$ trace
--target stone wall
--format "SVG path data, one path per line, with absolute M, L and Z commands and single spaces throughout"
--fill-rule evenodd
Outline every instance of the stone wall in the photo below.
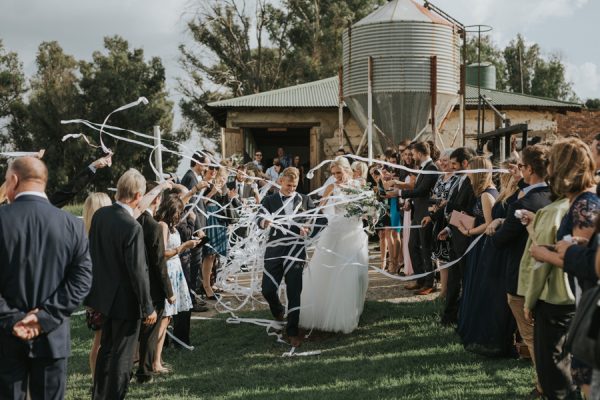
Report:
M 557 131 L 560 136 L 565 136 L 572 133 L 576 133 L 586 142 L 590 143 L 595 135 L 600 133 L 600 110 L 591 111 L 587 110 L 584 110 L 580 112 L 568 112 L 564 115 L 558 115 L 557 118 L 558 127 Z

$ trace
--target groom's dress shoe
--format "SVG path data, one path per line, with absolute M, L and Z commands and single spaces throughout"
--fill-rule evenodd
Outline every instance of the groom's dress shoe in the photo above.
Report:
M 405 289 L 408 290 L 418 290 L 422 288 L 422 286 L 416 282 L 409 284 L 405 286 Z
M 302 336 L 290 336 L 289 338 L 291 346 L 296 348 L 301 346 L 302 344 Z

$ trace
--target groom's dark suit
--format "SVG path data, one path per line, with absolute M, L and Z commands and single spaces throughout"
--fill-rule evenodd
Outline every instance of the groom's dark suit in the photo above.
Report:
M 262 282 L 262 293 L 269 304 L 273 317 L 282 318 L 285 310 L 279 299 L 278 290 L 281 280 L 285 277 L 286 288 L 288 303 L 288 311 L 299 307 L 302 288 L 302 275 L 306 257 L 306 250 L 303 243 L 298 243 L 298 237 L 275 228 L 271 228 L 264 257 L 264 267 L 265 271 Z M 287 215 L 284 209 L 284 201 L 288 201 L 279 193 L 275 193 L 264 198 L 261 203 L 261 217 L 259 217 L 259 226 L 263 227 L 264 217 L 269 214 L 283 216 Z M 312 200 L 307 196 L 295 192 L 291 200 L 292 210 L 307 210 L 315 207 Z M 299 308 L 288 313 L 287 332 L 288 336 L 298 336 Z M 299 236 L 300 228 L 297 226 L 284 224 L 284 228 Z M 286 256 L 297 258 L 303 261 L 288 260 Z M 295 218 L 295 222 L 304 223 Z

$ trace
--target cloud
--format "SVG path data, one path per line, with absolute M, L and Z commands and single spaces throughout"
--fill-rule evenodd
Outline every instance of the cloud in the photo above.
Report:
M 591 62 L 586 62 L 582 64 L 578 65 L 570 63 L 565 63 L 566 72 L 565 76 L 567 80 L 573 83 L 574 92 L 583 100 L 590 98 L 600 98 L 600 68 L 595 64 Z

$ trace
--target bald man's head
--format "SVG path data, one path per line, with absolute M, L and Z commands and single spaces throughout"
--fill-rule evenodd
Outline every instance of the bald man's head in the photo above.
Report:
M 7 196 L 11 203 L 19 192 L 30 191 L 44 192 L 45 190 L 48 178 L 48 172 L 44 163 L 39 159 L 32 157 L 20 157 L 11 162 L 6 173 Z

